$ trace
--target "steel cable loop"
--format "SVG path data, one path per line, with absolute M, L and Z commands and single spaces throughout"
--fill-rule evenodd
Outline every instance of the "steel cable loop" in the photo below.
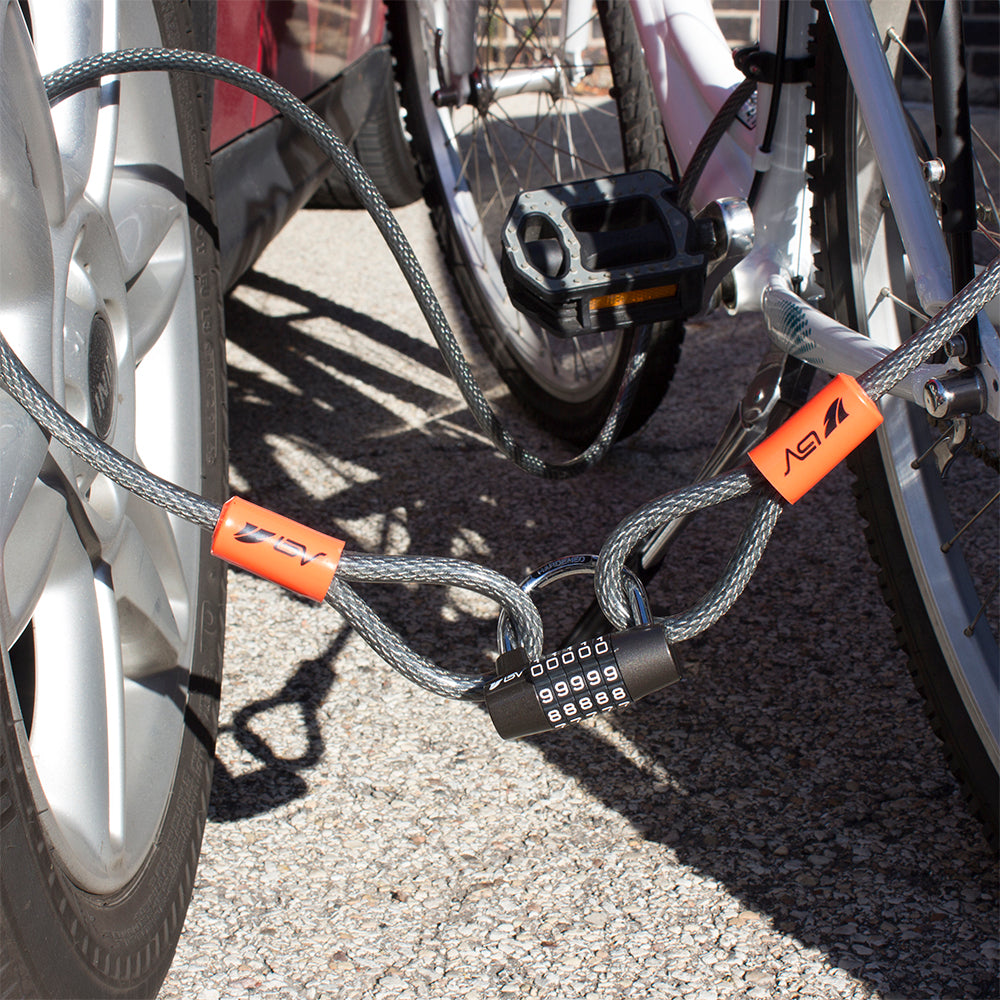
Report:
M 335 578 L 325 601 L 342 615 L 356 630 L 366 643 L 399 673 L 413 683 L 437 695 L 451 699 L 481 701 L 485 687 L 491 678 L 487 676 L 469 676 L 442 669 L 433 662 L 412 650 L 402 638 L 376 614 L 374 610 L 343 580 Z
M 754 470 L 744 467 L 723 475 L 673 492 L 649 501 L 621 521 L 608 537 L 599 555 L 595 579 L 595 592 L 604 615 L 616 628 L 626 628 L 630 618 L 626 587 L 622 572 L 630 553 L 644 538 L 672 519 L 717 505 L 740 496 L 761 485 L 763 480 Z
M 693 638 L 714 624 L 730 610 L 753 576 L 779 517 L 787 505 L 767 487 L 761 492 L 747 521 L 741 538 L 724 572 L 714 586 L 688 611 L 654 620 L 663 627 L 667 642 L 678 642 Z
M 494 571 L 464 560 L 434 557 L 385 555 L 345 552 L 338 567 L 338 577 L 354 582 L 431 584 L 456 587 L 478 593 L 496 602 L 513 622 L 517 641 L 531 659 L 540 656 L 543 648 L 543 628 L 539 612 L 528 594 L 512 580 Z
M 481 429 L 507 458 L 528 474 L 550 479 L 566 478 L 583 473 L 600 461 L 614 442 L 630 408 L 646 354 L 648 330 L 634 334 L 630 356 L 619 392 L 600 433 L 588 448 L 567 462 L 549 463 L 524 449 L 502 424 L 488 402 L 464 356 L 421 265 L 386 202 L 352 152 L 313 110 L 276 82 L 240 64 L 212 55 L 187 50 L 137 48 L 105 53 L 81 59 L 43 77 L 50 104 L 101 77 L 133 71 L 175 71 L 192 72 L 228 82 L 264 100 L 309 135 L 339 169 L 351 191 L 369 213 L 389 247 L 411 289 L 453 377 Z
M 650 501 L 622 521 L 609 536 L 601 550 L 595 582 L 598 601 L 606 617 L 618 628 L 626 627 L 628 618 L 621 573 L 630 553 L 640 541 L 672 519 L 739 496 L 764 484 L 756 470 L 742 469 Z M 857 379 L 867 395 L 876 400 L 941 346 L 1000 293 L 1000 257 L 996 258 L 915 335 Z M 746 528 L 722 577 L 698 603 L 682 614 L 655 619 L 664 629 L 668 642 L 693 638 L 718 620 L 730 608 L 749 581 L 785 504 L 773 491 L 766 487 L 748 520 Z

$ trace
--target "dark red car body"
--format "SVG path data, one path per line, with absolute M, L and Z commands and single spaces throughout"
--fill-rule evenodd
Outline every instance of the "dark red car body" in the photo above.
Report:
M 375 110 L 396 99 L 391 57 L 385 34 L 385 4 L 380 0 L 219 0 L 194 6 L 199 47 L 265 73 L 308 103 L 350 145 Z M 248 268 L 277 231 L 321 187 L 331 166 L 306 135 L 282 120 L 262 101 L 229 85 L 216 83 L 213 94 L 211 141 L 224 282 L 230 288 Z
M 384 35 L 384 6 L 379 0 L 236 0 L 217 0 L 215 18 L 215 53 L 259 71 L 303 98 L 314 93 L 381 42 Z M 261 101 L 223 83 L 215 87 L 211 143 L 214 150 L 270 120 L 274 113 Z

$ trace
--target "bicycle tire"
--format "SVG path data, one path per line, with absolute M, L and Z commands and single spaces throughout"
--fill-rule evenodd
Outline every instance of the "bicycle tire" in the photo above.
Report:
M 592 147 L 573 161 L 573 173 L 551 166 L 538 173 L 538 166 L 548 154 L 563 155 L 556 130 L 528 151 L 524 168 L 481 147 L 473 160 L 467 146 L 457 147 L 466 120 L 481 126 L 476 141 L 497 149 L 515 116 L 508 109 L 512 97 L 498 112 L 493 104 L 480 114 L 464 109 L 437 108 L 432 99 L 437 80 L 433 42 L 434 22 L 430 3 L 390 4 L 390 25 L 405 116 L 433 224 L 465 310 L 493 365 L 518 401 L 548 430 L 571 443 L 589 443 L 596 435 L 613 405 L 627 360 L 631 335 L 620 331 L 570 340 L 557 338 L 524 318 L 511 306 L 499 274 L 499 230 L 517 191 L 580 177 L 652 167 L 668 172 L 662 127 L 628 3 L 598 3 L 608 60 L 598 68 L 610 73 L 614 87 L 601 80 L 603 91 L 614 96 L 614 123 L 593 97 L 565 97 L 579 132 L 575 139 Z M 678 363 L 683 332 L 681 323 L 664 323 L 653 326 L 646 366 L 620 437 L 639 430 L 661 402 Z M 537 44 L 539 53 L 558 30 L 548 26 L 548 18 L 559 19 L 559 4 L 520 5 L 517 19 L 504 13 L 502 4 L 494 1 L 485 6 L 485 24 L 491 17 L 512 25 L 521 23 L 518 52 L 522 54 Z M 615 130 L 614 144 L 622 143 L 621 156 L 613 159 L 598 152 L 592 122 Z M 471 181 L 474 162 L 503 188 L 500 196 Z M 522 102 L 521 113 L 531 119 L 536 139 L 540 115 Z M 552 102 L 546 109 L 556 115 L 561 104 Z M 484 56 L 482 64 L 495 74 Z M 500 177 L 503 165 L 511 171 Z
M 960 782 L 971 811 L 980 819 L 994 847 L 998 839 L 998 781 L 996 735 L 998 653 L 995 616 L 979 612 L 998 566 L 995 527 L 980 523 L 982 530 L 970 532 L 945 555 L 940 551 L 969 513 L 956 508 L 996 489 L 997 476 L 980 457 L 966 453 L 958 456 L 945 484 L 937 461 L 925 459 L 916 471 L 911 466 L 933 443 L 941 429 L 932 430 L 926 412 L 911 404 L 890 398 L 882 403 L 887 424 L 848 460 L 855 479 L 855 493 L 883 596 L 891 611 L 894 630 L 935 732 L 942 739 L 949 763 Z M 814 236 L 820 249 L 817 266 L 828 312 L 846 324 L 891 344 L 920 324 L 887 300 L 873 310 L 875 290 L 885 285 L 904 298 L 908 295 L 902 250 L 867 143 L 854 94 L 825 9 L 815 27 L 815 112 L 810 135 L 817 154 L 811 168 Z M 922 153 L 926 142 L 913 120 L 915 142 Z M 972 636 L 962 633 L 980 615 Z
M 209 802 L 221 683 L 226 570 L 211 554 L 205 532 L 123 496 L 125 529 L 141 536 L 133 561 L 119 559 L 90 520 L 91 536 L 80 527 L 105 484 L 96 478 L 87 493 L 65 486 L 66 504 L 56 510 L 68 548 L 85 555 L 67 570 L 49 569 L 23 632 L 0 634 L 0 855 L 0 993 L 6 997 L 150 997 L 156 994 L 169 969 L 191 895 Z M 109 253 L 89 259 L 97 283 L 105 270 L 140 298 L 111 300 L 108 320 L 119 344 L 141 332 L 151 340 L 130 342 L 128 364 L 135 362 L 136 395 L 156 404 L 150 413 L 140 399 L 133 414 L 120 409 L 106 438 L 117 448 L 132 434 L 132 454 L 154 471 L 218 501 L 224 498 L 227 464 L 222 293 L 211 179 L 206 89 L 191 75 L 132 74 L 120 86 L 120 129 L 108 129 L 109 146 L 94 141 L 95 157 L 108 153 L 111 218 L 98 220 L 100 200 L 90 190 L 67 202 L 67 227 L 78 217 L 92 230 L 108 222 Z M 194 47 L 189 3 L 161 0 L 143 5 L 130 4 L 119 22 L 122 43 Z M 98 732 L 93 743 L 59 729 L 87 731 L 116 679 L 123 690 L 119 816 L 114 806 L 115 777 L 107 777 L 107 803 L 102 799 L 101 772 L 115 769 L 114 741 Z M 154 223 L 123 254 L 116 240 L 135 234 L 135 214 L 150 205 L 177 221 L 166 238 Z M 87 50 L 94 36 L 46 7 L 61 41 Z M 111 593 L 111 603 L 97 606 L 91 623 L 85 597 L 70 603 L 64 594 L 97 590 L 100 583 Z M 151 296 L 168 304 L 159 333 L 142 325 Z M 97 651 L 63 640 L 54 632 L 95 639 Z M 53 482 L 59 459 L 50 455 L 39 479 Z M 147 268 L 164 283 L 142 289 Z M 16 84 L 25 87 L 42 84 L 25 74 Z M 8 201 L 4 224 L 12 224 L 16 213 Z M 5 311 L 5 334 L 17 320 Z M 85 117 L 70 107 L 72 125 Z M 101 22 L 84 9 L 84 23 Z M 88 243 L 81 224 L 77 246 Z M 49 300 L 48 316 L 61 315 Z M 11 620 L 0 615 L 0 633 Z M 35 42 L 43 30 L 35 18 Z M 51 708 L 62 698 L 63 714 Z

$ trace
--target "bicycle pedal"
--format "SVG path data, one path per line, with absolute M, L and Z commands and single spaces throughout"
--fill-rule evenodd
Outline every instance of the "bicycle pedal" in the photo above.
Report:
M 691 318 L 702 310 L 708 267 L 718 254 L 719 236 L 711 219 L 696 219 L 676 204 L 677 186 L 659 171 L 648 170 L 563 184 L 520 193 L 512 205 L 502 233 L 501 273 L 514 306 L 558 335 L 568 337 L 666 320 Z

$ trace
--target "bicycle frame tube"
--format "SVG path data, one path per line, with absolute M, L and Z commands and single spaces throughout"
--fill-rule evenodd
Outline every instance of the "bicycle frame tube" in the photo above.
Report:
M 571 75 L 574 83 L 585 75 L 584 58 L 584 51 L 590 40 L 590 27 L 592 20 L 592 5 L 590 0 L 566 0 L 560 28 L 561 32 L 561 50 L 568 63 L 572 66 L 574 71 Z
M 446 48 L 444 61 L 446 70 L 450 78 L 439 82 L 441 86 L 468 85 L 468 80 L 477 63 L 476 42 L 476 25 L 477 5 L 451 0 L 434 0 L 437 24 L 447 24 L 447 32 L 443 41 Z M 447 16 L 439 9 L 446 5 Z
M 841 48 L 909 260 L 919 301 L 926 312 L 932 315 L 943 307 L 953 294 L 950 262 L 940 225 L 931 204 L 922 170 L 915 156 L 897 155 L 912 145 L 911 135 L 882 46 L 882 42 L 869 4 L 830 0 L 828 7 Z
M 772 342 L 783 352 L 794 356 L 821 370 L 859 376 L 892 352 L 890 348 L 839 323 L 805 301 L 793 291 L 784 275 L 772 277 L 762 296 L 762 309 Z M 891 394 L 923 406 L 923 388 L 928 380 L 941 374 L 942 367 L 921 364 L 890 390 Z
M 765 173 L 754 207 L 755 231 L 755 249 L 734 272 L 728 308 L 739 311 L 760 309 L 763 289 L 775 274 L 788 274 L 799 291 L 807 291 L 813 266 L 809 210 L 812 203 L 806 173 L 806 119 L 811 110 L 811 102 L 806 93 L 806 84 L 782 84 L 775 130 L 768 153 L 756 152 L 754 166 Z M 806 58 L 809 53 L 810 28 L 815 15 L 810 4 L 790 2 L 787 9 L 786 59 Z M 762 0 L 760 7 L 760 45 L 762 51 L 776 52 L 778 45 L 779 0 Z M 769 115 L 774 89 L 768 85 L 758 87 L 758 127 L 753 141 L 759 144 L 763 139 L 762 132 Z
M 758 87 L 756 126 L 751 129 L 742 122 L 733 125 L 712 156 L 694 192 L 693 206 L 699 209 L 716 199 L 748 194 L 755 170 L 767 171 L 754 211 L 756 238 L 754 250 L 734 271 L 730 291 L 723 296 L 729 309 L 754 311 L 760 308 L 761 293 L 773 273 L 784 270 L 807 278 L 811 270 L 808 218 L 809 197 L 805 181 L 805 118 L 809 107 L 803 84 L 784 86 L 772 148 L 766 156 L 760 152 L 762 125 L 767 119 L 773 87 L 763 83 Z M 719 28 L 709 0 L 632 0 L 632 9 L 674 157 L 682 172 L 719 108 L 743 78 Z M 806 56 L 813 11 L 808 4 L 790 3 L 786 51 L 789 57 Z M 760 7 L 761 47 L 768 52 L 777 47 L 778 0 L 763 0 Z
M 632 0 L 631 6 L 665 127 L 671 141 L 671 148 L 681 171 L 685 169 L 700 140 L 728 95 L 744 79 L 733 63 L 729 47 L 719 28 L 709 0 Z M 699 207 L 715 199 L 747 191 L 753 174 L 752 163 L 755 145 L 752 130 L 739 126 L 721 140 L 695 191 L 694 203 Z
M 773 340 L 781 348 L 824 370 L 859 375 L 878 359 L 869 340 L 821 313 L 801 297 L 819 289 L 809 287 L 813 255 L 808 212 L 811 202 L 806 173 L 806 118 L 812 108 L 803 84 L 783 84 L 771 149 L 765 156 L 758 148 L 774 88 L 764 83 L 758 87 L 757 129 L 734 124 L 719 146 L 696 189 L 693 201 L 697 209 L 718 198 L 746 195 L 755 169 L 765 173 L 754 208 L 755 248 L 735 270 L 722 300 L 730 311 L 763 311 Z M 932 315 L 952 297 L 951 272 L 946 246 L 917 157 L 897 155 L 912 145 L 909 128 L 870 4 L 853 0 L 827 0 L 830 12 L 897 222 L 923 308 Z M 708 0 L 632 0 L 632 8 L 674 156 L 682 172 L 719 107 L 741 80 Z M 791 2 L 787 7 L 786 58 L 806 57 L 813 11 L 810 4 Z M 776 51 L 781 0 L 760 0 L 760 48 L 767 53 Z M 893 392 L 920 404 L 922 381 L 940 372 L 936 366 L 926 366 Z M 794 312 L 797 328 L 792 332 L 786 320 Z

